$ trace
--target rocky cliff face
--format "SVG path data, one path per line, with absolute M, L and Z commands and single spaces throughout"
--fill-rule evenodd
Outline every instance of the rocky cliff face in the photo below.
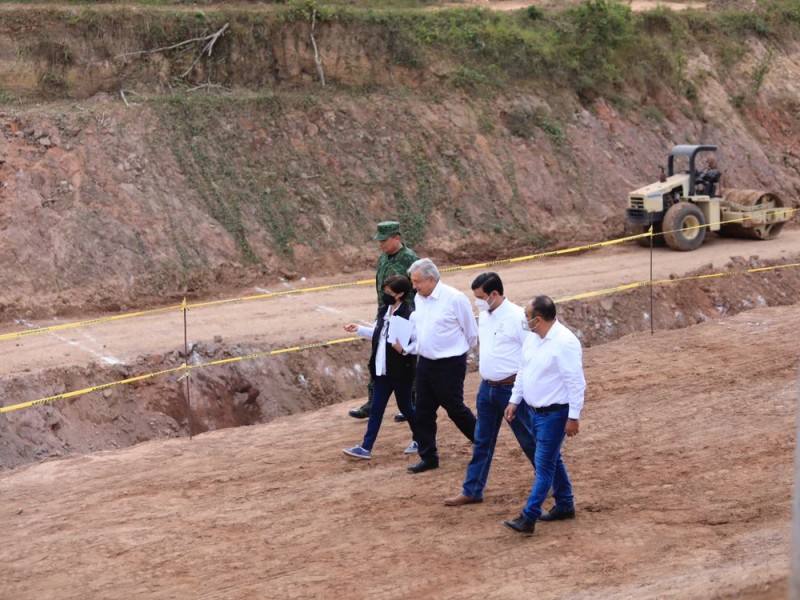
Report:
M 315 40 L 327 86 L 321 86 L 308 22 L 268 20 L 268 25 L 243 29 L 241 18 L 194 67 L 205 39 L 182 50 L 132 55 L 193 37 L 184 12 L 160 38 L 148 37 L 131 24 L 85 30 L 59 14 L 20 10 L 0 23 L 0 229 L 0 272 L 6 284 L 0 294 L 0 313 L 5 317 L 62 314 L 89 309 L 116 310 L 177 299 L 188 290 L 213 291 L 282 276 L 346 272 L 370 266 L 376 254 L 371 238 L 375 221 L 399 218 L 416 252 L 444 262 L 471 261 L 622 235 L 626 192 L 655 179 L 670 147 L 678 143 L 717 143 L 728 186 L 772 189 L 796 205 L 800 192 L 800 48 L 790 35 L 779 43 L 756 37 L 738 41 L 748 49 L 733 61 L 700 43 L 682 49 L 684 81 L 691 91 L 654 80 L 643 89 L 622 84 L 613 100 L 577 95 L 567 81 L 538 85 L 534 77 L 499 88 L 482 86 L 481 79 L 446 55 L 419 61 L 420 49 L 404 48 L 391 27 L 371 29 L 341 20 L 315 23 Z M 471 85 L 454 85 L 466 75 Z

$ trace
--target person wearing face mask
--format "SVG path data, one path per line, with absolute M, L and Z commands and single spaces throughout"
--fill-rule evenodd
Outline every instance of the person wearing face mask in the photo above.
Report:
M 388 333 L 391 320 L 400 318 L 408 320 L 413 310 L 404 300 L 409 294 L 412 288 L 410 280 L 405 275 L 394 275 L 387 278 L 383 290 L 382 299 L 383 305 L 379 311 L 374 327 L 370 328 L 351 323 L 344 326 L 344 330 L 372 339 L 372 349 L 369 365 L 370 374 L 374 381 L 372 404 L 366 431 L 361 445 L 342 450 L 346 455 L 361 459 L 370 459 L 373 447 L 378 434 L 389 398 L 394 393 L 398 407 L 405 416 L 415 441 L 417 420 L 414 407 L 411 401 L 412 389 L 416 367 L 416 357 L 410 354 L 404 354 L 388 343 Z
M 556 307 L 551 298 L 542 295 L 534 298 L 525 308 L 525 324 L 535 333 L 526 339 L 522 349 L 522 364 L 516 379 L 505 414 L 506 420 L 510 423 L 519 418 L 527 418 L 535 443 L 535 474 L 532 489 L 526 504 L 516 519 L 502 521 L 505 526 L 517 532 L 527 535 L 533 534 L 536 521 L 556 521 L 575 518 L 575 507 L 570 480 L 561 456 L 561 448 L 564 438 L 578 435 L 580 414 L 583 407 L 586 384 L 583 372 L 581 344 L 575 334 L 556 319 Z M 542 514 L 542 506 L 552 486 L 555 504 L 548 513 Z M 528 409 L 524 414 L 519 410 L 523 402 Z
M 445 506 L 460 506 L 482 502 L 498 435 L 521 361 L 523 342 L 532 334 L 523 325 L 525 315 L 522 308 L 505 298 L 502 280 L 496 272 L 486 272 L 476 277 L 471 286 L 479 313 L 478 324 L 479 348 L 479 371 L 482 379 L 476 399 L 477 419 L 472 458 L 467 468 L 461 494 L 444 500 Z M 517 418 L 508 423 L 532 465 L 534 461 L 535 446 L 525 418 Z
M 387 278 L 393 275 L 406 275 L 408 269 L 418 258 L 414 251 L 403 243 L 400 223 L 396 221 L 384 221 L 377 224 L 377 231 L 373 239 L 377 242 L 381 254 L 377 262 L 375 280 L 376 284 L 378 312 L 383 306 L 382 299 L 383 290 Z M 367 419 L 370 414 L 374 381 L 370 379 L 367 392 L 367 401 L 359 407 L 349 410 L 348 415 L 357 419 Z M 414 310 L 414 291 L 413 288 L 404 301 Z M 412 444 L 406 448 L 406 453 L 416 453 L 416 447 Z M 395 421 L 402 421 L 404 417 L 402 412 L 395 416 Z

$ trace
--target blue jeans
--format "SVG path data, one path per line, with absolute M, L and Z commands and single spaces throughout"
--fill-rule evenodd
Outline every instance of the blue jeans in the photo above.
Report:
M 402 379 L 385 376 L 375 376 L 372 397 L 372 404 L 367 429 L 361 446 L 365 449 L 371 451 L 377 437 L 390 396 L 394 392 L 396 401 L 399 409 L 405 415 L 413 437 L 416 441 L 416 427 L 417 421 L 414 406 L 411 401 L 414 379 Z
M 574 509 L 574 501 L 571 484 L 559 450 L 565 437 L 565 428 L 569 412 L 569 406 L 565 404 L 563 408 L 545 413 L 536 413 L 529 406 L 526 412 L 535 441 L 535 475 L 531 493 L 522 512 L 524 516 L 533 521 L 537 520 L 542 514 L 542 505 L 552 486 L 557 509 L 565 511 Z
M 480 385 L 477 396 L 477 420 L 472 458 L 468 466 L 463 486 L 463 495 L 472 498 L 482 498 L 486 484 L 499 432 L 512 390 L 513 384 L 498 386 L 491 386 L 484 380 Z M 533 466 L 534 465 L 536 444 L 529 429 L 528 407 L 523 401 L 518 408 L 515 419 L 510 422 L 510 426 L 521 447 Z

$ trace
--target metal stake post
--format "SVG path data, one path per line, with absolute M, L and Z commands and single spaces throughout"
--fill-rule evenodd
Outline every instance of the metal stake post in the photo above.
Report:
M 650 298 L 650 321 L 651 335 L 654 335 L 654 305 L 653 282 L 653 249 L 654 245 L 653 226 L 651 221 L 649 232 L 650 234 L 650 274 L 649 278 Z
M 182 377 L 185 381 L 185 392 L 187 412 L 187 427 L 190 440 L 192 439 L 192 430 L 191 419 L 192 415 L 191 411 L 190 392 L 190 372 L 188 366 L 189 351 L 188 342 L 188 318 L 187 320 L 188 307 L 186 297 L 184 297 L 182 306 L 184 330 L 184 364 L 185 370 Z

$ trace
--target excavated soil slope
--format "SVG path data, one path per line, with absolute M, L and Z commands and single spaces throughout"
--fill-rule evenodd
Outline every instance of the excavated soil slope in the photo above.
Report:
M 719 38 L 706 31 L 675 47 L 669 19 L 655 15 L 635 32 L 673 48 L 665 58 L 653 49 L 639 61 L 654 73 L 645 82 L 620 80 L 610 100 L 602 96 L 582 97 L 554 69 L 552 80 L 537 81 L 538 65 L 526 70 L 510 59 L 494 84 L 483 82 L 492 72 L 484 55 L 440 47 L 408 48 L 399 32 L 416 24 L 386 17 L 330 19 L 316 23 L 314 35 L 328 84 L 319 84 L 309 22 L 294 17 L 276 18 L 280 7 L 203 7 L 195 12 L 144 7 L 48 8 L 4 7 L 0 24 L 0 227 L 0 318 L 72 316 L 92 309 L 109 312 L 179 300 L 186 291 L 212 295 L 269 278 L 336 273 L 368 268 L 374 261 L 371 238 L 376 221 L 397 217 L 416 251 L 451 263 L 499 257 L 619 236 L 624 229 L 627 192 L 655 180 L 670 148 L 677 143 L 717 143 L 727 187 L 773 189 L 792 207 L 800 202 L 800 87 L 800 51 L 791 30 L 779 39 L 755 35 Z M 230 23 L 211 56 L 200 55 L 201 42 L 160 50 L 222 29 Z M 460 13 L 465 27 L 480 30 L 475 13 Z M 674 81 L 657 77 L 667 68 L 657 61 L 668 60 Z M 448 25 L 429 22 L 431 36 Z M 484 33 L 493 44 L 507 39 Z M 690 26 L 704 28 L 701 17 Z

